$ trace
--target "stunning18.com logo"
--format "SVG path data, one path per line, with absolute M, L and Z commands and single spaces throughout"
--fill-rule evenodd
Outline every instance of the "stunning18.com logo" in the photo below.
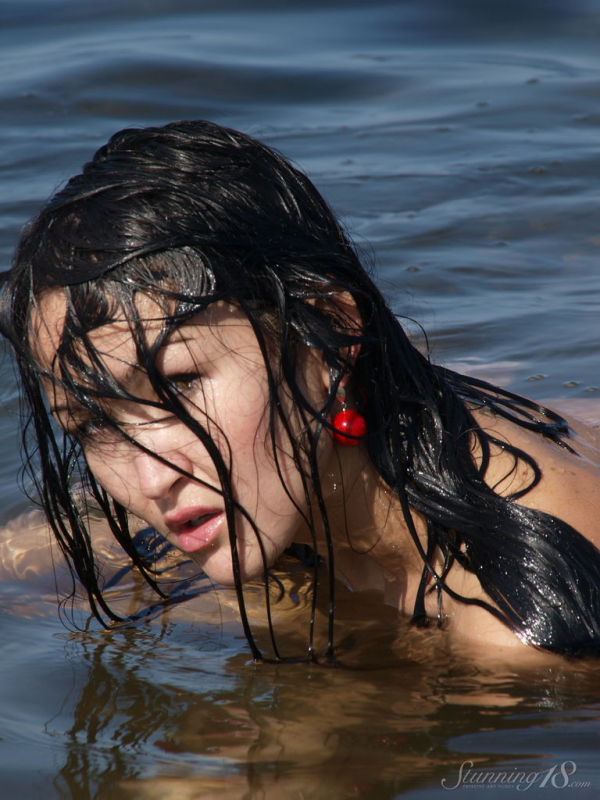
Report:
M 528 791 L 531 787 L 560 789 L 565 788 L 585 788 L 591 786 L 590 782 L 572 780 L 578 766 L 572 761 L 566 761 L 541 771 L 526 771 L 521 769 L 495 770 L 474 770 L 474 761 L 465 761 L 461 764 L 455 783 L 445 778 L 441 780 L 441 784 L 444 789 L 451 790 L 462 788 L 490 787 L 514 788 L 521 792 Z

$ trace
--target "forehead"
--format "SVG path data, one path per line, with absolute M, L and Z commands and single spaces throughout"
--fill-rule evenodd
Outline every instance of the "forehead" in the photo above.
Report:
M 67 295 L 63 289 L 57 289 L 44 294 L 33 309 L 31 317 L 31 344 L 35 354 L 44 368 L 54 372 L 67 323 L 68 307 Z M 108 354 L 122 348 L 129 343 L 134 347 L 131 326 L 133 320 L 128 320 L 123 316 L 115 318 L 112 322 L 85 332 L 86 344 L 99 354 Z M 138 319 L 144 323 L 144 331 L 150 344 L 162 330 L 165 314 L 158 302 L 145 295 L 140 295 L 135 302 Z M 86 350 L 81 339 L 73 341 L 73 349 L 83 356 Z
M 32 309 L 30 331 L 30 344 L 35 355 L 44 367 L 51 368 L 57 350 L 60 344 L 66 316 L 67 300 L 64 292 L 57 290 L 43 295 Z
M 67 320 L 68 304 L 65 291 L 56 289 L 42 297 L 32 313 L 31 335 L 33 351 L 45 370 L 56 372 L 59 352 Z M 113 321 L 88 331 L 85 346 L 81 339 L 75 341 L 73 347 L 76 353 L 86 361 L 86 348 L 91 348 L 96 355 L 112 370 L 118 363 L 135 364 L 137 351 L 133 333 L 134 321 L 120 314 Z M 194 337 L 210 334 L 212 340 L 220 341 L 247 336 L 250 331 L 250 323 L 238 308 L 220 300 L 185 322 L 170 334 L 168 341 L 187 338 L 192 330 Z M 136 321 L 142 323 L 145 342 L 149 349 L 163 333 L 168 312 L 165 308 L 165 302 L 151 296 L 140 293 L 135 298 Z

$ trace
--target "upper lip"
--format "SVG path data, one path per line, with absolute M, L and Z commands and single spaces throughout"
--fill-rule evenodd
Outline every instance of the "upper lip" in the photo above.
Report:
M 177 533 L 191 520 L 201 517 L 210 516 L 220 513 L 222 509 L 204 506 L 190 506 L 174 512 L 164 515 L 164 523 L 172 532 Z

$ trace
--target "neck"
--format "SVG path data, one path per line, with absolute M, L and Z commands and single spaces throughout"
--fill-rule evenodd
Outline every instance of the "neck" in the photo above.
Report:
M 383 593 L 384 601 L 397 607 L 403 612 L 411 613 L 423 565 L 397 498 L 384 483 L 361 447 L 340 451 L 336 450 L 322 479 L 323 489 L 333 543 L 336 575 L 353 591 L 374 590 Z M 424 547 L 426 525 L 420 516 L 412 512 L 413 521 Z

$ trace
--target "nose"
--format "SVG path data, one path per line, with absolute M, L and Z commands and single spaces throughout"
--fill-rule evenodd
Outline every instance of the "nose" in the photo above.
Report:
M 143 496 L 150 500 L 159 500 L 166 497 L 178 481 L 186 478 L 177 468 L 192 474 L 192 464 L 189 458 L 180 450 L 164 451 L 157 455 L 138 449 L 134 456 L 134 461 L 140 490 Z

